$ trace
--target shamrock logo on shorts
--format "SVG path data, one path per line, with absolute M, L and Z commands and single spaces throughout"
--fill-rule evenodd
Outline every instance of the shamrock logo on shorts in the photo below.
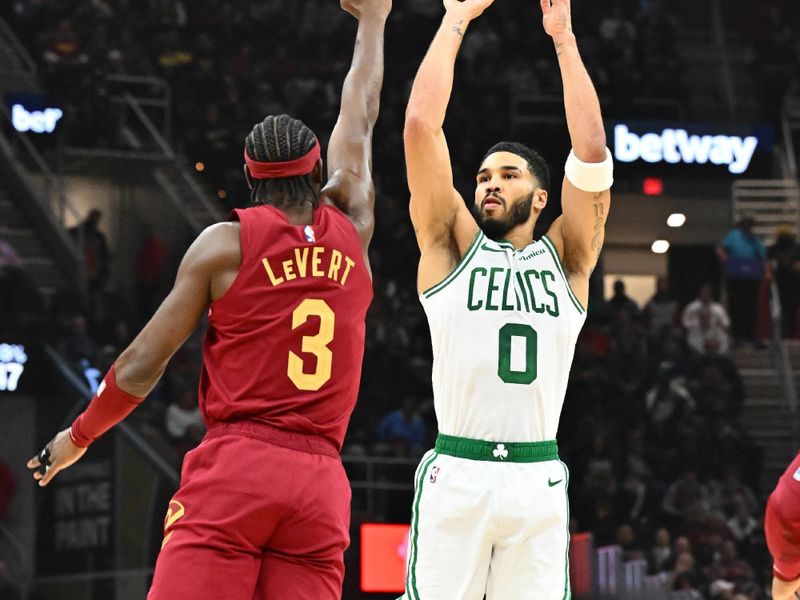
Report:
M 509 453 L 507 449 L 505 448 L 505 444 L 499 443 L 493 451 L 494 458 L 499 458 L 502 460 L 507 457 Z

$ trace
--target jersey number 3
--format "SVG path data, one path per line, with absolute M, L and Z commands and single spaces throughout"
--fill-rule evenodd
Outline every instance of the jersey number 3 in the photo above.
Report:
M 537 361 L 538 339 L 536 331 L 527 324 L 507 323 L 499 331 L 498 375 L 504 383 L 529 385 L 537 378 Z M 520 356 L 519 352 L 513 352 L 512 345 L 512 338 L 519 338 L 524 344 L 524 363 L 514 365 L 518 368 L 522 366 L 522 370 L 512 370 L 512 355 Z
M 316 370 L 312 373 L 305 373 L 303 367 L 303 359 L 294 352 L 289 352 L 288 368 L 287 375 L 299 390 L 310 391 L 317 391 L 331 378 L 332 358 L 332 353 L 328 346 L 334 338 L 335 313 L 323 299 L 305 299 L 292 313 L 292 329 L 295 330 L 306 322 L 312 315 L 320 318 L 319 332 L 312 336 L 302 336 L 302 352 L 312 354 L 317 358 Z

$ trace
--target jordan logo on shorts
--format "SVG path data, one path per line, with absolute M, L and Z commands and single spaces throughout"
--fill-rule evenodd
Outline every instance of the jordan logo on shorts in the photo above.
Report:
M 182 503 L 174 499 L 171 500 L 165 517 L 164 532 L 164 538 L 161 546 L 162 550 L 172 536 L 173 532 L 170 530 L 178 520 L 179 520 L 185 515 L 185 508 Z

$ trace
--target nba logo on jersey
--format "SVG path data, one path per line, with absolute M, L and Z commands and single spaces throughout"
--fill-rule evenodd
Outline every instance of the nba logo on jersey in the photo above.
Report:
M 306 237 L 307 242 L 312 243 L 316 242 L 315 241 L 315 234 L 313 229 L 310 225 L 306 225 L 304 229 L 305 239 Z

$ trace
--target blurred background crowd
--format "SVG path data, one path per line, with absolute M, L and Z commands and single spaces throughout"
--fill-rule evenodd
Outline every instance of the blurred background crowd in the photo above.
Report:
M 724 263 L 741 248 L 730 236 L 719 242 L 722 279 L 708 280 L 690 303 L 678 302 L 665 279 L 644 306 L 629 297 L 621 280 L 607 298 L 595 284 L 587 321 L 577 347 L 559 433 L 560 454 L 571 470 L 572 531 L 591 531 L 597 545 L 619 544 L 627 560 L 642 558 L 668 589 L 688 591 L 698 598 L 761 599 L 772 567 L 763 542 L 762 519 L 766 490 L 761 485 L 761 451 L 739 422 L 746 391 L 731 355 L 737 348 L 763 346 L 757 331 L 759 283 L 765 278 L 776 277 L 784 307 L 784 335 L 796 338 L 800 251 L 793 235 L 785 234 L 772 246 L 755 252 L 762 270 L 753 286 L 720 304 L 720 286 L 728 277 Z M 352 52 L 354 24 L 335 2 L 308 0 L 140 0 L 8 0 L 0 9 L 39 65 L 47 94 L 65 107 L 64 143 L 79 147 L 123 148 L 120 107 L 110 101 L 108 74 L 154 76 L 167 80 L 172 90 L 173 116 L 169 142 L 193 164 L 204 165 L 198 175 L 226 210 L 248 204 L 240 157 L 245 134 L 265 115 L 286 112 L 307 122 L 325 144 L 338 110 L 339 94 Z M 417 298 L 415 276 L 418 253 L 408 217 L 402 146 L 403 110 L 414 71 L 441 17 L 441 3 L 427 0 L 397 1 L 387 29 L 385 86 L 374 142 L 377 226 L 371 253 L 376 295 L 367 319 L 367 341 L 360 397 L 346 441 L 345 456 L 417 458 L 432 445 L 437 434 L 430 380 L 431 352 L 427 324 Z M 478 22 L 466 37 L 458 63 L 458 88 L 448 113 L 447 129 L 457 187 L 470 199 L 472 174 L 486 148 L 510 128 L 513 95 L 561 96 L 561 85 L 551 43 L 541 30 L 538 4 L 525 0 L 505 0 Z M 657 0 L 615 0 L 603 3 L 574 0 L 575 28 L 585 62 L 601 97 L 605 115 L 664 116 L 663 110 L 691 111 L 686 59 L 676 44 L 677 32 L 700 19 L 694 7 Z M 103 233 L 103 213 L 95 210 L 71 232 L 82 244 L 93 293 L 88 306 L 65 295 L 47 315 L 46 336 L 80 373 L 104 373 L 168 291 L 175 269 L 164 242 L 151 227 L 138 232 L 133 282 L 123 288 L 111 284 L 118 262 Z M 732 3 L 725 26 L 740 34 L 756 81 L 762 121 L 777 123 L 783 97 L 800 92 L 800 10 L 797 2 Z M 201 330 L 175 355 L 160 385 L 130 419 L 141 432 L 167 441 L 175 466 L 205 432 L 197 404 Z M 41 302 L 29 288 L 13 247 L 0 239 L 3 331 L 13 330 L 16 314 Z M 370 515 L 359 493 L 354 496 L 354 518 L 408 522 L 412 492 L 386 492 Z M 395 464 L 378 472 L 385 481 L 409 483 L 415 467 Z M 541 234 L 559 211 L 556 191 L 537 229 Z M 557 173 L 564 156 L 546 156 Z M 734 229 L 750 236 L 746 220 Z

